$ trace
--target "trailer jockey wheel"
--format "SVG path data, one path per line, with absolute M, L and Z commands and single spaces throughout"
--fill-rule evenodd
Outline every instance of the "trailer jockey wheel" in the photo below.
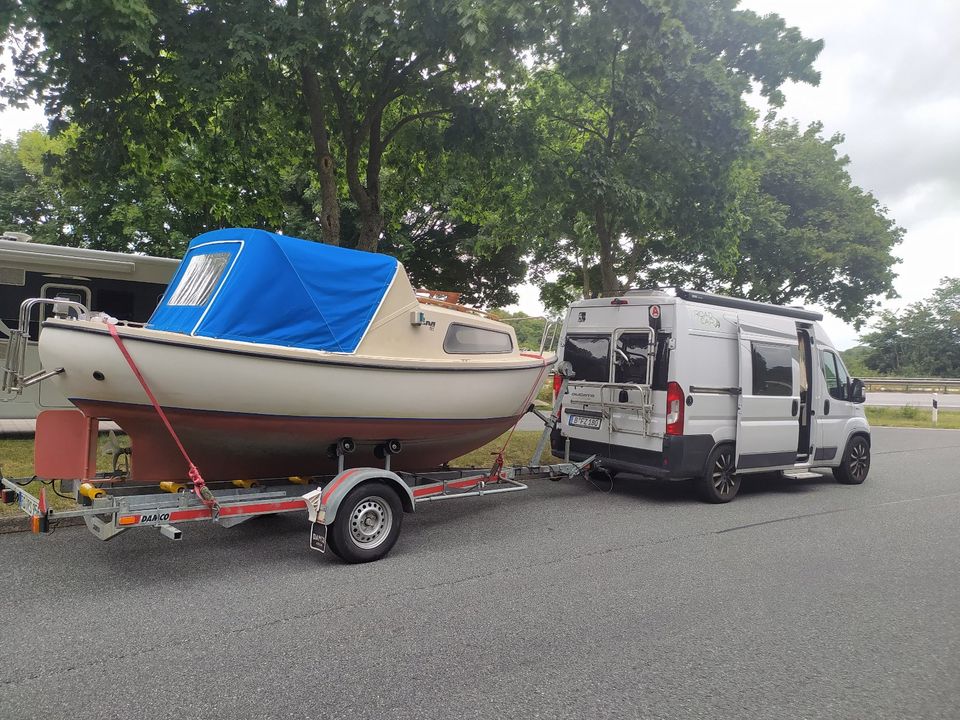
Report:
M 705 465 L 703 475 L 697 479 L 697 489 L 702 499 L 711 503 L 724 503 L 729 502 L 735 498 L 741 486 L 741 477 L 735 473 L 735 449 L 733 445 L 725 444 L 717 447 L 712 451 Z
M 400 499 L 395 490 L 384 482 L 374 481 L 357 486 L 344 498 L 337 511 L 335 519 L 329 530 L 328 542 L 330 547 L 340 558 L 349 563 L 361 563 L 376 560 L 386 555 L 394 545 L 399 535 L 403 510 Z

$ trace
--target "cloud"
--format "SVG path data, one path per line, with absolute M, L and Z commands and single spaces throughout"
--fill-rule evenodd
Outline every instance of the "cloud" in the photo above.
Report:
M 902 259 L 896 286 L 903 299 L 892 306 L 926 297 L 944 275 L 960 276 L 960 211 L 956 204 L 960 193 L 960 133 L 956 130 L 960 109 L 960 44 L 955 37 L 960 24 L 960 4 L 954 0 L 929 0 L 923 3 L 904 3 L 899 0 L 743 0 L 740 6 L 762 14 L 777 13 L 809 38 L 822 38 L 826 44 L 816 65 L 821 74 L 820 87 L 791 84 L 784 89 L 788 101 L 780 114 L 804 124 L 822 120 L 825 134 L 842 133 L 846 139 L 840 149 L 850 157 L 849 171 L 856 184 L 873 193 L 907 234 L 897 253 Z

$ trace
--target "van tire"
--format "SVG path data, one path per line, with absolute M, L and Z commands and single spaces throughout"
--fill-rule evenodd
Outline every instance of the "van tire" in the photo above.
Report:
M 702 476 L 696 480 L 698 493 L 703 500 L 710 503 L 727 503 L 735 498 L 741 486 L 741 477 L 735 473 L 735 447 L 730 444 L 716 446 L 710 454 L 706 462 Z
M 868 475 L 871 461 L 869 440 L 863 435 L 855 435 L 849 439 L 839 466 L 832 469 L 835 478 L 839 483 L 852 485 L 861 484 L 865 481 Z

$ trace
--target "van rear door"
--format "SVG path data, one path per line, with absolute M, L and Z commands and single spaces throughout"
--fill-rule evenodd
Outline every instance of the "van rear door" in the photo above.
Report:
M 564 341 L 563 358 L 573 366 L 574 376 L 568 383 L 567 398 L 564 404 L 563 434 L 571 438 L 607 444 L 637 446 L 639 437 L 648 436 L 651 410 L 650 382 L 653 362 L 651 350 L 654 346 L 654 332 L 649 328 L 625 328 L 606 332 L 588 331 L 568 334 Z
M 798 418 L 800 407 L 799 382 L 799 343 L 796 335 L 771 328 L 749 326 L 741 322 L 738 331 L 739 336 L 740 394 L 737 418 L 736 465 L 737 469 L 784 468 L 795 466 L 799 434 Z

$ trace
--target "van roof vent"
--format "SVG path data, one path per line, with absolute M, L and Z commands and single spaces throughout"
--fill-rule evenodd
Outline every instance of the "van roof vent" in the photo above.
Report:
M 2 239 L 14 241 L 25 242 L 29 242 L 32 240 L 32 236 L 26 233 L 13 231 L 7 231 L 2 234 Z

